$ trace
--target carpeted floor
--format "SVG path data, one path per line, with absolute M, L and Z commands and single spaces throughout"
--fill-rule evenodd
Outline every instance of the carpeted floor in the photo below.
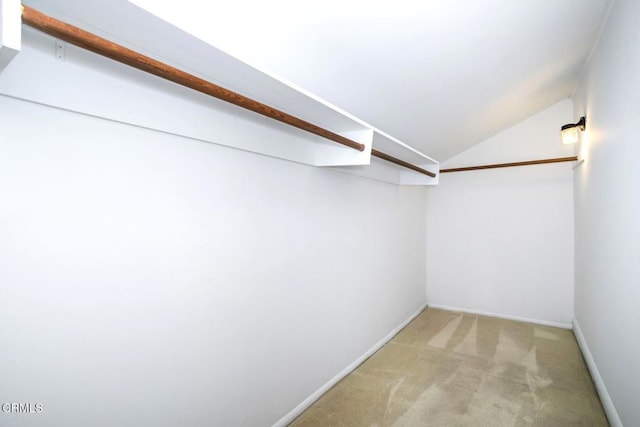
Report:
M 428 308 L 380 350 L 334 387 L 292 423 L 293 426 L 476 426 L 608 426 L 607 421 L 590 376 L 572 332 L 568 330 L 488 317 Z

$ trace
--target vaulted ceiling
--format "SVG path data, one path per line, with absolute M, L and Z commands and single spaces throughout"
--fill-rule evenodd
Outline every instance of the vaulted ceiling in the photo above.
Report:
M 133 0 L 137 4 L 147 7 L 163 18 L 252 65 L 286 79 L 438 160 L 443 161 L 556 102 L 572 95 L 584 64 L 596 39 L 610 0 L 421 0 L 398 0 L 394 1 L 360 0 L 309 2 L 286 0 L 257 1 L 237 0 L 222 3 L 199 0 L 165 1 Z M 68 0 L 42 0 L 29 2 L 58 9 L 80 21 L 92 21 L 90 15 L 102 8 L 101 14 L 111 13 L 124 33 L 136 26 L 114 8 L 110 12 L 104 5 L 91 7 L 86 3 Z

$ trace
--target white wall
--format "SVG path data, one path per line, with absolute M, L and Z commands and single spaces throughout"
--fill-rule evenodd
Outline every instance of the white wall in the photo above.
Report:
M 430 305 L 459 309 L 567 326 L 571 323 L 573 312 L 573 228 L 572 163 L 554 164 L 441 174 L 439 186 L 428 189 L 427 222 L 427 298 Z M 572 156 L 574 148 L 560 145 L 559 126 L 572 121 L 572 102 L 567 99 L 481 143 L 442 164 L 443 168 Z
M 575 317 L 602 381 L 601 388 L 610 420 L 614 426 L 620 421 L 627 426 L 640 425 L 640 407 L 637 402 L 640 395 L 640 342 L 638 338 L 640 289 L 640 169 L 637 164 L 640 154 L 638 139 L 640 129 L 640 3 L 633 0 L 616 0 L 613 4 L 607 23 L 575 97 L 575 117 L 587 115 L 587 130 L 581 147 L 586 162 L 575 171 L 576 264 Z
M 0 402 L 42 402 L 42 414 L 0 414 L 0 424 L 17 426 L 54 425 L 202 425 L 263 426 L 273 424 L 406 319 L 425 302 L 425 188 L 401 187 L 337 173 L 0 96 L 0 367 Z

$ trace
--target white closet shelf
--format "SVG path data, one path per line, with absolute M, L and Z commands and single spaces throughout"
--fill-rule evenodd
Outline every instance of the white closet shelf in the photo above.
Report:
M 339 166 L 342 171 L 398 184 L 437 185 L 438 162 L 320 99 L 284 81 L 259 70 L 180 30 L 124 0 L 117 0 L 88 5 L 71 0 L 49 0 L 45 3 L 33 0 L 27 6 L 193 75 L 260 102 L 364 145 L 363 151 L 347 147 L 167 81 L 95 54 L 23 26 L 21 53 L 7 61 L 0 75 L 0 94 L 169 133 L 316 166 Z M 435 178 L 371 157 L 371 147 L 436 174 Z M 16 0 L 0 0 L 2 6 L 14 4 Z
M 20 50 L 21 42 L 21 30 L 20 9 L 21 7 L 20 0 L 0 0 L 0 72 L 7 66 Z

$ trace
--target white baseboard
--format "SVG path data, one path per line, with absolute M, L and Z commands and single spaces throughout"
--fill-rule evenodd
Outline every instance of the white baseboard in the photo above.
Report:
M 599 372 L 581 329 L 576 319 L 573 319 L 573 331 L 587 365 L 603 406 L 609 422 L 612 427 L 623 427 L 621 420 L 608 392 L 604 382 Z
M 424 304 L 404 321 L 362 355 L 313 393 L 290 412 L 274 424 L 273 427 L 283 427 L 289 424 L 336 384 L 360 365 L 388 342 L 410 322 L 422 312 L 428 306 Z
M 566 323 L 554 322 L 536 319 L 503 314 L 484 311 L 464 308 L 451 306 L 428 303 L 428 307 L 441 309 L 451 311 L 462 312 L 493 317 L 524 322 L 568 329 L 572 329 L 572 323 Z

